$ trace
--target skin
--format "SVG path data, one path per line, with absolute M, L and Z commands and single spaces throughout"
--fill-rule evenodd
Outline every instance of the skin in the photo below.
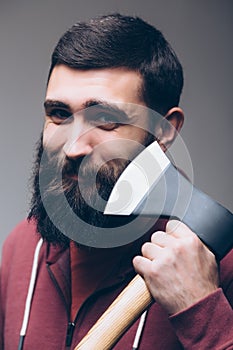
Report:
M 45 103 L 45 120 L 43 136 L 44 146 L 51 152 L 59 150 L 63 156 L 72 159 L 77 159 L 87 156 L 94 162 L 103 162 L 117 156 L 116 151 L 126 157 L 134 155 L 136 145 L 143 143 L 146 133 L 145 129 L 149 126 L 148 115 L 138 116 L 136 106 L 146 106 L 141 98 L 140 89 L 143 80 L 139 74 L 125 68 L 82 70 L 72 69 L 63 65 L 59 65 L 54 68 L 48 84 Z M 169 314 L 174 314 L 188 307 L 218 288 L 218 279 L 217 266 L 213 255 L 187 226 L 174 222 L 170 222 L 167 227 L 167 235 L 158 231 L 153 235 L 150 243 L 146 243 L 142 248 L 142 256 L 135 257 L 133 263 L 137 272 L 143 276 L 148 287 L 153 296 Z M 164 131 L 160 125 L 155 125 L 156 133 L 159 137 L 159 144 L 164 151 L 170 146 L 183 123 L 183 112 L 179 107 L 173 107 L 164 117 L 170 122 L 171 128 Z M 90 109 L 90 113 L 86 114 L 83 110 L 97 101 L 102 101 L 109 104 L 118 103 L 122 106 L 129 119 L 127 124 L 116 123 L 115 117 L 106 119 L 103 115 L 96 117 L 96 109 Z M 115 148 L 112 142 L 117 142 Z M 135 141 L 128 144 L 128 140 Z
M 216 261 L 214 256 L 192 231 L 184 224 L 178 221 L 173 220 L 167 223 L 166 233 L 161 231 L 156 232 L 152 235 L 151 242 L 143 245 L 142 250 L 143 257 L 139 256 L 135 257 L 133 262 L 136 270 L 139 274 L 143 276 L 148 287 L 155 300 L 162 305 L 169 315 L 177 313 L 189 307 L 213 292 L 218 288 L 218 271 Z
M 61 148 L 68 158 L 76 158 L 89 155 L 93 155 L 94 149 L 97 145 L 116 140 L 120 138 L 125 140 L 132 139 L 132 134 L 134 140 L 140 143 L 145 136 L 145 131 L 132 125 L 125 125 L 107 130 L 100 127 L 95 123 L 91 108 L 88 117 L 85 116 L 84 110 L 94 101 L 101 101 L 109 103 L 116 103 L 123 104 L 126 112 L 129 116 L 129 123 L 134 124 L 138 119 L 130 105 L 124 106 L 125 103 L 145 106 L 140 97 L 139 90 L 141 83 L 141 77 L 136 73 L 122 68 L 114 69 L 107 69 L 89 70 L 81 71 L 69 68 L 63 65 L 59 65 L 54 68 L 47 88 L 46 101 L 61 102 L 68 106 L 62 110 L 71 114 L 76 114 L 71 126 L 60 125 L 66 118 L 59 120 L 57 111 L 53 107 L 52 116 L 50 110 L 46 109 L 46 113 L 44 129 L 44 144 L 49 148 Z M 144 126 L 147 127 L 148 120 L 145 120 Z M 61 134 L 58 130 L 63 129 Z M 52 142 L 49 141 L 53 138 Z
M 94 149 L 97 145 L 116 140 L 133 140 L 140 143 L 144 140 L 149 123 L 148 116 L 144 116 L 138 115 L 137 106 L 146 106 L 141 97 L 140 90 L 142 82 L 141 76 L 136 72 L 123 68 L 83 70 L 73 69 L 63 65 L 59 65 L 54 68 L 48 84 L 45 102 L 45 118 L 43 138 L 44 145 L 49 149 L 61 149 L 69 159 L 76 158 L 89 155 L 93 155 Z M 84 114 L 84 109 L 94 101 L 100 101 L 120 104 L 128 116 L 127 124 L 108 130 L 101 128 L 94 122 L 91 109 L 87 118 Z M 163 135 L 163 130 L 158 124 L 156 127 L 156 134 L 160 140 L 160 145 L 164 150 L 172 143 L 175 136 L 175 132 L 181 129 L 183 122 L 183 113 L 180 108 L 176 107 L 170 110 L 165 117 L 173 127 Z M 64 125 L 64 121 L 72 114 L 75 114 L 72 125 Z M 62 103 L 65 107 L 57 107 L 57 102 Z M 124 142 L 121 151 L 124 152 L 125 144 Z M 107 146 L 107 154 L 109 150 Z

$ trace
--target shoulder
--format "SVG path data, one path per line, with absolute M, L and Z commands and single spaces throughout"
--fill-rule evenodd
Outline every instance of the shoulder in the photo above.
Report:
M 221 280 L 222 284 L 225 284 L 231 281 L 233 282 L 233 249 L 221 260 L 220 265 L 220 272 Z
M 34 254 L 37 244 L 41 236 L 37 232 L 35 223 L 24 220 L 23 222 L 19 223 L 6 239 L 3 245 L 2 251 L 1 268 L 1 288 L 2 298 L 7 295 L 7 290 L 11 289 L 14 292 L 18 290 L 16 286 L 18 286 L 25 282 L 22 281 L 28 281 L 30 278 Z
M 25 255 L 30 255 L 30 251 L 34 252 L 34 250 L 41 236 L 37 232 L 35 222 L 31 221 L 24 220 L 18 224 L 15 228 L 9 235 L 6 239 L 3 245 L 2 254 L 2 262 L 9 258 L 12 259 L 17 256 L 17 257 L 21 254 Z
M 232 306 L 233 308 L 233 248 L 222 260 L 220 264 L 220 285 L 222 288 L 228 300 Z

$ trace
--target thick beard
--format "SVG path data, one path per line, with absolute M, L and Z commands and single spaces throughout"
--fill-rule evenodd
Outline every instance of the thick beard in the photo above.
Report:
M 58 152 L 48 157 L 43 147 L 43 140 L 42 135 L 38 143 L 33 175 L 33 192 L 30 212 L 28 216 L 28 220 L 35 220 L 38 233 L 48 242 L 65 247 L 69 246 L 70 238 L 61 232 L 47 213 L 44 204 L 44 198 L 48 199 L 51 204 L 52 202 L 53 216 L 57 222 L 69 222 L 65 215 L 71 210 L 82 220 L 89 224 L 94 229 L 96 227 L 112 227 L 116 226 L 116 222 L 110 217 L 103 215 L 104 206 L 118 178 L 130 161 L 122 159 L 114 159 L 105 164 L 97 171 L 96 167 L 92 165 L 88 157 L 76 161 L 64 159 L 61 160 Z M 77 174 L 78 172 L 85 179 L 84 190 L 81 191 L 77 181 L 65 176 L 68 174 Z M 143 145 L 148 145 L 154 139 L 149 133 Z M 64 203 L 61 204 L 61 197 L 65 195 L 68 207 L 64 208 Z M 42 191 L 41 190 L 40 177 L 47 179 Z M 62 186 L 58 179 L 60 174 L 62 168 Z M 119 222 L 119 226 L 125 223 Z M 80 166 L 82 160 L 84 165 Z M 90 204 L 86 201 L 87 197 Z M 96 179 L 96 183 L 92 178 Z M 92 205 L 96 206 L 93 209 Z

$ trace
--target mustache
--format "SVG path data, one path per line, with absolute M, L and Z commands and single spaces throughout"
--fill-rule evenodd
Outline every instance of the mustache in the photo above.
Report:
M 37 230 L 46 241 L 66 247 L 69 247 L 70 238 L 54 224 L 53 218 L 57 222 L 68 225 L 67 227 L 72 226 L 69 215 L 70 210 L 74 212 L 81 220 L 89 224 L 88 235 L 90 230 L 95 230 L 95 227 L 112 227 L 110 220 L 103 213 L 104 204 L 108 199 L 111 191 L 117 179 L 126 166 L 127 162 L 121 159 L 108 161 L 108 163 L 99 165 L 94 163 L 93 157 L 87 156 L 85 158 L 71 159 L 66 158 L 59 150 L 48 151 L 43 145 L 43 140 L 42 135 L 37 145 L 35 162 L 31 180 L 33 186 L 33 190 L 30 209 L 28 216 L 28 220 L 35 220 Z M 85 182 L 83 189 L 79 188 L 78 180 L 73 180 L 73 175 L 81 174 Z M 93 176 L 95 181 L 92 180 L 92 185 L 87 184 Z M 65 206 L 62 198 L 66 197 L 66 201 Z M 47 211 L 48 207 L 51 211 Z
M 64 155 L 62 155 L 58 152 L 48 153 L 46 149 L 44 149 L 40 162 L 39 171 L 40 176 L 44 177 L 40 182 L 48 185 L 43 187 L 45 195 L 46 194 L 58 195 L 65 192 L 65 193 L 69 192 L 73 189 L 79 187 L 80 181 L 84 187 L 94 187 L 98 190 L 101 184 L 109 187 L 113 187 L 117 179 L 125 168 L 130 162 L 129 160 L 118 158 L 107 161 L 106 163 L 98 164 L 94 161 L 91 155 L 89 155 L 75 159 L 68 158 Z
M 64 155 L 62 155 L 58 152 L 48 153 L 46 149 L 44 149 L 43 154 L 40 160 L 39 168 L 39 172 L 40 184 L 46 193 L 56 194 L 60 194 L 65 191 L 69 190 L 69 188 L 77 186 L 77 182 L 75 178 L 87 178 L 93 177 L 94 172 L 96 172 L 96 168 L 90 161 L 83 157 L 76 159 L 69 159 Z M 43 184 L 47 184 L 47 187 L 43 186 Z

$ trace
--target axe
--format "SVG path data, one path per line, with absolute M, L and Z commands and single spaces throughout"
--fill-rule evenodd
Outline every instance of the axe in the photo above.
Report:
M 156 140 L 137 155 L 121 174 L 112 191 L 104 211 L 105 215 L 128 216 L 140 218 L 152 218 L 156 220 L 160 217 L 175 218 L 182 221 L 193 230 L 204 243 L 215 255 L 218 262 L 233 248 L 233 214 L 200 190 L 195 187 L 176 169 L 162 150 Z M 143 312 L 154 301 L 142 278 L 138 274 L 110 306 L 79 344 L 76 346 L 75 350 L 110 350 L 128 328 Z

